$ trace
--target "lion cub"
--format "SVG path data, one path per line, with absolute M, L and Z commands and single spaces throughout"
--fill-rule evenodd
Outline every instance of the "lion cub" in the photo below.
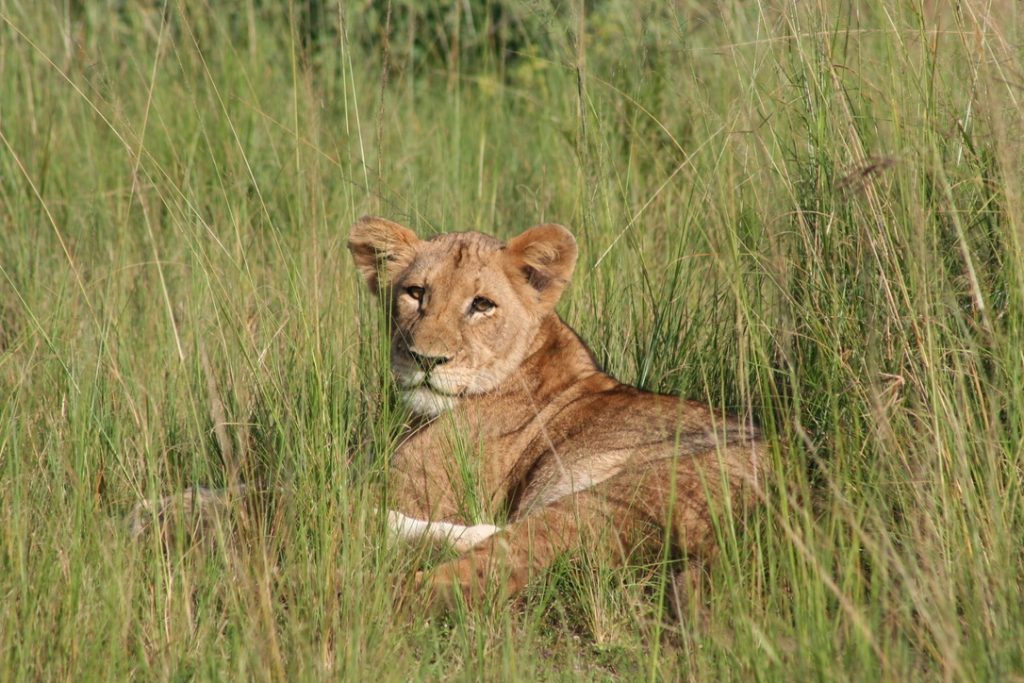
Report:
M 347 246 L 372 292 L 383 298 L 390 312 L 392 369 L 403 399 L 413 417 L 408 434 L 392 459 L 390 529 L 400 538 L 448 543 L 461 553 L 457 558 L 415 578 L 440 605 L 462 597 L 470 602 L 482 598 L 489 585 L 505 596 L 517 591 L 561 553 L 583 542 L 619 563 L 636 554 L 686 556 L 700 563 L 714 552 L 711 508 L 748 499 L 767 461 L 766 448 L 756 427 L 700 404 L 623 385 L 599 369 L 587 347 L 554 311 L 578 259 L 576 241 L 567 229 L 553 224 L 535 226 L 506 243 L 476 232 L 442 234 L 422 241 L 409 229 L 383 218 L 363 217 L 351 230 Z M 508 521 L 503 527 L 479 523 L 471 515 Z M 476 501 L 477 511 L 468 511 L 467 500 Z

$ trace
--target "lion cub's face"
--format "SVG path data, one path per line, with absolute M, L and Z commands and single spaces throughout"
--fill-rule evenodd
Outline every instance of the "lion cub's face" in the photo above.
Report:
M 494 390 L 516 370 L 531 350 L 540 322 L 551 313 L 572 272 L 578 252 L 572 235 L 559 225 L 540 225 L 506 243 L 475 232 L 442 234 L 429 240 L 420 240 L 411 230 L 380 218 L 364 217 L 351 229 L 348 246 L 373 292 L 389 298 L 392 321 L 392 364 L 396 379 L 412 412 L 432 417 L 454 406 L 460 399 Z

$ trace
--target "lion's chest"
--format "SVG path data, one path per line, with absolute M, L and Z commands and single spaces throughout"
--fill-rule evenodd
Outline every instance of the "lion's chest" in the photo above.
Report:
M 413 517 L 466 524 L 493 520 L 501 513 L 515 476 L 516 464 L 524 457 L 528 436 L 518 432 L 507 434 L 497 433 L 466 422 L 465 417 L 443 416 L 409 436 L 399 447 L 392 458 L 389 476 L 389 489 L 394 509 Z

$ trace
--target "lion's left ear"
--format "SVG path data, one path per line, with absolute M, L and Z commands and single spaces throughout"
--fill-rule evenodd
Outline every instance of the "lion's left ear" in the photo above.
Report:
M 576 263 L 578 252 L 575 238 L 565 227 L 555 224 L 544 224 L 530 228 L 507 243 L 506 250 L 510 265 L 536 292 L 540 303 L 552 309 L 560 297 L 572 274 Z
M 413 231 L 389 220 L 372 216 L 364 216 L 356 222 L 349 233 L 348 246 L 357 267 L 364 277 L 371 291 L 376 295 L 382 289 L 412 262 L 419 239 Z M 381 275 L 385 278 L 385 282 L 379 282 Z

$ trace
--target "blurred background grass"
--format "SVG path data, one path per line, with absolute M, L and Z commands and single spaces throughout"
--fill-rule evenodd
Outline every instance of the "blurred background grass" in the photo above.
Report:
M 1019 2 L 757 2 L 498 1 L 104 2 L 0 4 L 0 679 L 375 678 L 380 680 L 588 678 L 1008 680 L 1024 675 L 1021 578 L 1024 350 L 1024 46 Z M 761 510 L 742 523 L 724 520 L 706 601 L 677 622 L 666 609 L 660 568 L 618 570 L 566 561 L 513 605 L 429 623 L 391 615 L 401 576 L 414 561 L 383 543 L 380 506 L 400 418 L 387 383 L 386 334 L 343 249 L 349 224 L 368 211 L 402 221 L 422 233 L 473 228 L 507 237 L 539 221 L 561 221 L 578 235 L 582 258 L 561 310 L 609 371 L 628 382 L 755 414 L 771 438 L 779 462 Z M 122 518 L 142 498 L 239 479 L 292 492 L 249 521 L 240 549 L 164 555 L 155 533 L 131 542 Z

